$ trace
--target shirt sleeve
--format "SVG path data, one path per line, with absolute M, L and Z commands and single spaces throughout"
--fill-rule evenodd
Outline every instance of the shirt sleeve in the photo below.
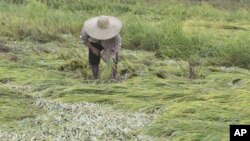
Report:
M 118 53 L 121 46 L 121 39 L 120 35 L 118 35 L 112 38 L 113 39 L 104 40 L 102 41 L 102 45 L 104 49 L 104 51 L 102 53 L 102 58 L 106 61 L 110 58 L 115 58 L 117 54 Z
M 83 27 L 80 34 L 80 38 L 83 43 L 83 44 L 87 45 L 86 44 L 88 41 L 89 36 L 88 35 L 84 30 L 84 29 Z
M 116 37 L 115 35 L 115 40 L 117 41 L 115 41 L 117 45 L 116 45 L 118 49 L 121 47 L 121 38 L 119 33 Z

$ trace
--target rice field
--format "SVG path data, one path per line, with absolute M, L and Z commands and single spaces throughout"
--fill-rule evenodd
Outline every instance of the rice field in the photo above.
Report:
M 89 1 L 45 1 L 34 0 L 28 1 L 2 0 L 0 6 L 0 140 L 101 140 L 136 140 L 141 141 L 192 140 L 229 140 L 229 124 L 250 124 L 250 114 L 250 74 L 249 68 L 250 40 L 250 17 L 248 1 L 236 2 L 234 7 L 223 1 L 219 3 L 169 0 L 145 1 L 140 0 L 100 1 L 95 0 Z M 98 80 L 92 80 L 92 73 L 88 64 L 88 51 L 79 40 L 79 33 L 86 18 L 101 14 L 114 15 L 121 19 L 124 25 L 121 35 L 123 44 L 119 55 L 118 72 L 119 76 L 117 81 L 110 81 L 105 75 L 106 71 L 111 68 L 102 61 L 100 67 L 102 78 Z M 195 79 L 189 79 L 190 60 L 195 61 Z

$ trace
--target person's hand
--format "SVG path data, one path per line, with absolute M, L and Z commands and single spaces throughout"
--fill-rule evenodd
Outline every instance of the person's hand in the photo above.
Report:
M 94 47 L 89 43 L 87 44 L 89 45 L 87 45 L 92 53 L 98 56 L 100 55 L 100 51 Z

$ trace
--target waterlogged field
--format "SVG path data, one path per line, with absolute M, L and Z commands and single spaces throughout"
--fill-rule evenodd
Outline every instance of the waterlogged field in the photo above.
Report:
M 99 7 L 103 2 L 96 1 L 97 5 L 93 5 L 88 1 L 80 3 L 81 7 L 73 3 L 54 3 L 48 0 L 46 5 L 35 1 L 12 4 L 15 1 L 0 3 L 0 90 L 0 140 L 137 140 L 156 140 L 229 140 L 229 124 L 250 124 L 250 74 L 249 67 L 250 41 L 249 12 L 247 6 L 237 5 L 236 10 L 220 9 L 226 7 L 214 7 L 207 4 L 187 6 L 173 1 L 169 2 L 161 1 L 154 2 L 150 1 L 130 1 L 110 2 L 105 8 Z M 124 22 L 124 28 L 121 34 L 123 38 L 123 46 L 120 53 L 120 61 L 118 66 L 119 78 L 116 82 L 103 79 L 93 81 L 88 63 L 87 50 L 80 42 L 78 36 L 84 20 L 88 17 L 105 13 L 118 16 Z M 188 78 L 189 72 L 188 61 L 191 58 L 197 59 L 196 78 L 192 80 Z M 104 73 L 107 67 L 102 61 L 100 70 Z

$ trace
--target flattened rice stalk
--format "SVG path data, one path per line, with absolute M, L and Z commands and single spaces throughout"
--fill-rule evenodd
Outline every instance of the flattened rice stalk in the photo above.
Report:
M 110 57 L 106 62 L 106 66 L 105 66 L 103 71 L 102 72 L 100 76 L 100 79 L 105 80 L 107 80 L 111 78 L 113 68 L 116 67 L 114 65 L 114 61 L 112 57 Z
M 115 111 L 109 107 L 106 107 L 102 105 L 90 103 L 79 103 L 75 104 L 63 103 L 41 99 L 38 99 L 35 104 L 37 106 L 43 109 L 47 109 L 48 110 L 46 114 L 38 116 L 35 119 L 31 118 L 25 119 L 19 122 L 15 129 L 10 131 L 2 131 L 0 128 L 0 140 L 42 140 L 92 140 L 90 141 L 99 140 L 123 140 L 154 141 L 154 138 L 146 135 L 142 135 L 135 132 L 140 130 L 143 127 L 147 125 L 152 121 L 152 116 L 140 113 L 132 113 L 119 111 Z

